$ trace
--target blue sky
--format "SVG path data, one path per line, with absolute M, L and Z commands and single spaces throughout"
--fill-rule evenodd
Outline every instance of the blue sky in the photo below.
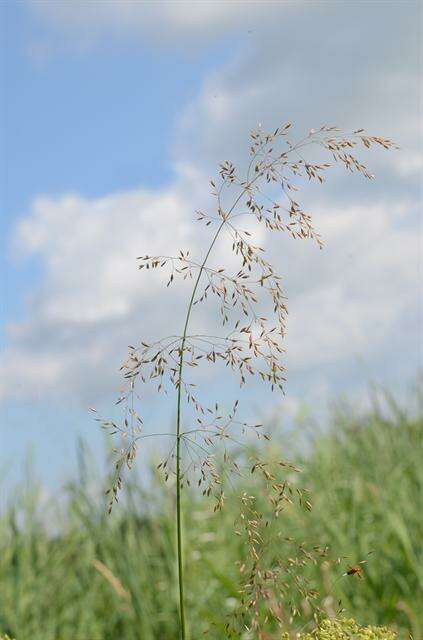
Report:
M 3 20 L 2 73 L 3 100 L 1 173 L 3 182 L 1 227 L 3 284 L 8 308 L 2 308 L 3 324 L 22 311 L 22 293 L 34 284 L 38 271 L 35 262 L 19 270 L 10 255 L 9 240 L 17 218 L 25 214 L 34 196 L 41 193 L 53 195 L 74 192 L 95 198 L 109 192 L 134 188 L 142 182 L 146 186 L 159 187 L 168 181 L 173 173 L 169 155 L 174 134 L 176 116 L 198 93 L 205 74 L 223 61 L 229 52 L 221 46 L 201 51 L 193 57 L 182 50 L 171 53 L 131 42 L 118 41 L 109 47 L 106 42 L 91 51 L 55 50 L 54 55 L 43 53 L 42 43 L 54 38 L 31 11 L 27 3 L 6 0 L 2 5 Z
M 260 121 L 270 128 L 289 119 L 297 123 L 299 132 L 328 121 L 349 129 L 361 127 L 399 141 L 401 153 L 370 158 L 378 180 L 369 184 L 337 174 L 322 192 L 306 191 L 306 198 L 327 242 L 324 253 L 286 243 L 268 248 L 286 271 L 291 313 L 288 334 L 289 381 L 285 400 L 268 399 L 258 390 L 246 404 L 248 411 L 293 416 L 306 404 L 319 412 L 340 393 L 364 403 L 369 379 L 402 391 L 414 379 L 421 366 L 421 171 L 423 167 L 421 116 L 421 9 L 418 2 L 331 3 L 307 2 L 161 2 L 15 1 L 2 2 L 1 236 L 0 265 L 2 276 L 0 391 L 6 449 L 2 457 L 9 478 L 19 476 L 27 450 L 32 447 L 42 476 L 52 482 L 72 465 L 75 437 L 79 432 L 96 447 L 102 441 L 86 410 L 95 403 L 108 411 L 118 386 L 117 370 L 128 343 L 165 328 L 167 318 L 179 319 L 179 289 L 162 303 L 157 279 L 149 284 L 135 271 L 135 256 L 157 248 L 158 252 L 174 251 L 187 244 L 200 252 L 202 240 L 190 225 L 193 211 L 207 203 L 207 181 L 220 159 L 242 159 L 250 129 Z M 161 404 L 146 411 L 167 424 L 173 409 Z M 229 399 L 234 390 L 210 383 L 218 396 Z
M 13 240 L 16 223 L 29 209 L 32 199 L 39 194 L 58 195 L 72 192 L 89 197 L 100 197 L 105 194 L 143 186 L 158 188 L 170 180 L 173 172 L 170 156 L 177 115 L 199 92 L 204 75 L 223 62 L 236 45 L 206 47 L 192 56 L 182 49 L 171 52 L 142 45 L 138 42 L 118 40 L 111 46 L 104 42 L 89 52 L 60 46 L 60 38 L 37 18 L 28 3 L 8 0 L 2 4 L 2 116 L 1 130 L 2 150 L 0 172 L 2 177 L 0 269 L 2 274 L 1 343 L 7 345 L 6 326 L 25 317 L 25 300 L 42 279 L 43 263 L 35 257 L 23 260 L 14 249 Z M 80 433 L 97 445 L 100 438 L 85 408 L 71 397 L 65 410 L 50 397 L 30 402 L 24 394 L 3 404 L 3 428 L 7 434 L 8 448 L 3 463 L 8 474 L 19 475 L 19 465 L 31 450 L 43 469 L 43 475 L 50 480 L 56 476 L 57 470 L 73 451 L 76 433 Z M 51 470 L 44 462 L 53 455 L 58 459 Z M 45 48 L 46 41 L 56 49 L 51 56 Z

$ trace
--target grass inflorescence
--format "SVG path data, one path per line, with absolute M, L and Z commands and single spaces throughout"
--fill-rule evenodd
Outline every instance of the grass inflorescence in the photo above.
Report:
M 224 475 L 237 475 L 236 484 L 242 475 L 229 443 L 236 442 L 252 429 L 259 438 L 269 439 L 269 435 L 261 432 L 260 426 L 237 421 L 238 399 L 224 417 L 220 409 L 197 384 L 196 368 L 204 364 L 215 369 L 223 365 L 224 379 L 233 374 L 243 388 L 253 376 L 258 378 L 272 391 L 283 392 L 286 375 L 283 357 L 288 309 L 278 266 L 269 261 L 266 244 L 260 240 L 259 229 L 267 235 L 283 235 L 295 240 L 312 241 L 321 249 L 324 243 L 302 201 L 300 190 L 306 182 L 324 183 L 326 174 L 336 165 L 370 180 L 374 177 L 360 159 L 360 151 L 375 147 L 387 150 L 398 148 L 390 139 L 368 134 L 362 129 L 346 132 L 334 126 L 324 125 L 295 140 L 291 137 L 292 124 L 288 122 L 271 131 L 265 132 L 260 126 L 250 134 L 249 159 L 243 169 L 226 160 L 220 164 L 217 178 L 210 180 L 212 204 L 206 211 L 197 211 L 197 219 L 206 234 L 206 252 L 195 260 L 188 249 L 175 248 L 174 255 L 142 255 L 138 257 L 140 269 L 165 271 L 168 287 L 176 280 L 188 281 L 182 332 L 170 326 L 171 335 L 137 338 L 121 368 L 125 385 L 117 401 L 124 409 L 121 422 L 104 419 L 96 414 L 96 420 L 116 439 L 114 477 L 108 492 L 110 514 L 122 488 L 126 468 L 132 468 L 143 439 L 151 436 L 144 424 L 142 414 L 146 386 L 175 399 L 176 413 L 173 442 L 159 467 L 166 482 L 170 477 L 175 479 L 175 524 L 178 600 L 178 621 L 181 640 L 187 640 L 189 625 L 185 595 L 184 573 L 186 569 L 182 497 L 182 490 L 192 482 L 215 501 L 214 511 L 220 511 L 225 503 Z M 240 610 L 236 612 L 234 627 L 229 623 L 224 632 L 230 637 L 240 629 L 259 636 L 274 622 L 283 627 L 283 611 L 287 608 L 292 618 L 300 614 L 297 597 L 302 598 L 316 615 L 322 612 L 317 592 L 305 578 L 303 568 L 308 562 L 315 564 L 327 554 L 316 543 L 309 550 L 297 543 L 298 554 L 286 561 L 269 564 L 268 549 L 281 533 L 268 525 L 297 498 L 300 507 L 310 508 L 303 489 L 292 485 L 287 473 L 282 474 L 280 467 L 289 468 L 285 461 L 262 460 L 256 455 L 250 468 L 266 481 L 262 488 L 268 499 L 263 512 L 259 500 L 241 487 L 241 530 L 245 532 L 242 566 L 246 569 Z M 192 322 L 196 309 L 210 300 L 214 301 L 217 324 L 212 330 L 193 331 Z M 226 241 L 223 264 L 216 263 L 215 248 Z M 295 585 L 297 596 L 289 598 L 287 592 Z M 216 448 L 221 456 L 220 463 L 216 463 Z

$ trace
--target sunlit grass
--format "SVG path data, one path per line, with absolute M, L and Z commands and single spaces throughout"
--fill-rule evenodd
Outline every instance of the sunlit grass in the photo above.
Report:
M 156 484 L 143 491 L 136 476 L 126 488 L 126 498 L 109 518 L 106 514 L 106 497 L 100 498 L 100 483 L 86 474 L 69 484 L 65 492 L 46 501 L 38 488 L 26 489 L 0 519 L 0 630 L 20 640 L 177 640 L 173 522 L 169 488 Z M 392 625 L 405 636 L 410 629 L 417 640 L 423 633 L 422 595 L 423 591 L 423 524 L 421 500 L 423 486 L 422 443 L 422 420 L 394 407 L 388 419 L 376 410 L 358 420 L 347 410 L 337 416 L 325 433 L 315 437 L 309 456 L 294 460 L 304 469 L 301 484 L 312 489 L 314 508 L 310 513 L 295 509 L 285 515 L 286 535 L 329 546 L 332 556 L 347 556 L 339 566 L 316 567 L 313 579 L 323 595 L 327 611 L 336 610 L 340 599 L 348 617 L 353 616 L 359 623 Z M 235 561 L 241 556 L 239 539 L 234 534 L 235 502 L 230 499 L 221 513 L 213 515 L 210 504 L 186 493 L 185 500 L 192 500 L 186 521 L 188 562 L 187 603 L 191 612 L 194 639 L 209 627 L 209 638 L 222 639 L 225 620 L 237 603 L 238 593 L 238 569 Z M 363 560 L 363 578 L 343 575 L 347 567 Z M 289 553 L 289 543 L 283 542 L 272 550 L 276 558 Z

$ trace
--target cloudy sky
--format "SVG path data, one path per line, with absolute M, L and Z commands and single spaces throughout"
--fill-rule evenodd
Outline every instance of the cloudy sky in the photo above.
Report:
M 129 343 L 176 331 L 167 322 L 181 322 L 183 287 L 167 294 L 158 277 L 150 278 L 136 269 L 136 255 L 174 252 L 181 248 L 201 253 L 203 233 L 193 222 L 195 210 L 208 205 L 208 180 L 215 175 L 217 162 L 227 159 L 242 163 L 248 153 L 248 133 L 260 122 L 269 129 L 290 120 L 298 136 L 327 122 L 351 130 L 359 128 L 394 139 L 402 149 L 396 152 L 376 152 L 365 157 L 377 179 L 371 182 L 334 170 L 327 185 L 305 189 L 306 204 L 326 242 L 324 250 L 283 237 L 268 247 L 285 279 L 290 311 L 287 342 L 288 381 L 284 400 L 255 389 L 252 411 L 291 416 L 305 405 L 320 410 L 342 393 L 363 402 L 370 380 L 402 392 L 415 378 L 422 362 L 421 245 L 422 107 L 422 11 L 419 1 L 297 1 L 293 2 L 92 0 L 4 0 L 2 4 L 1 229 L 0 265 L 2 276 L 0 383 L 2 450 L 0 473 L 18 474 L 29 448 L 34 451 L 42 475 L 53 481 L 72 461 L 75 436 L 82 433 L 95 448 L 102 440 L 86 409 L 93 404 L 107 413 L 119 388 L 118 368 Z M 169 424 L 173 408 L 162 403 L 146 414 L 154 429 L 157 421 Z M 210 380 L 207 386 L 228 401 L 232 390 Z

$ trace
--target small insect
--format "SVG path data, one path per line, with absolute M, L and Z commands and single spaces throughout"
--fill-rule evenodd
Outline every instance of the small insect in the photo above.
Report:
M 354 565 L 349 567 L 347 571 L 342 575 L 345 576 L 352 576 L 356 575 L 360 578 L 364 577 L 363 576 L 363 570 L 361 566 L 357 565 Z
M 360 578 L 363 578 L 363 567 L 360 565 L 367 563 L 367 560 L 362 560 L 356 565 L 349 565 L 346 572 L 342 575 L 342 577 L 347 576 L 356 576 Z M 374 552 L 370 551 L 367 555 L 370 555 Z

